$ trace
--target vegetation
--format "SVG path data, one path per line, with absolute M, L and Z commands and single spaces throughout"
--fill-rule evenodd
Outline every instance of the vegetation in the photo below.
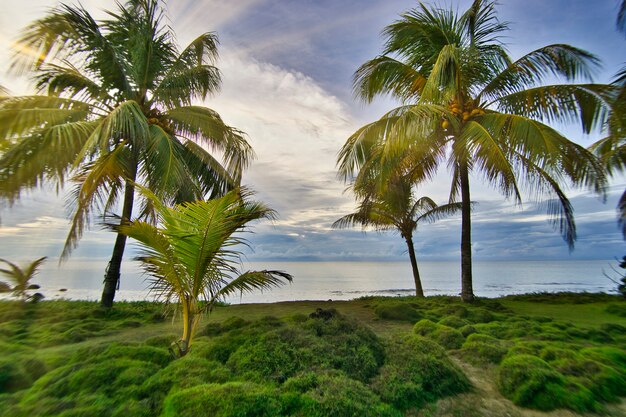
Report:
M 17 265 L 4 259 L 0 259 L 0 262 L 5 263 L 9 269 L 0 269 L 0 273 L 9 278 L 11 285 L 0 281 L 0 292 L 12 292 L 13 296 L 22 300 L 23 301 L 33 297 L 28 294 L 29 290 L 39 289 L 39 286 L 30 282 L 31 279 L 37 274 L 37 270 L 47 258 L 43 257 L 32 262 L 22 269 Z
M 146 222 L 136 221 L 119 227 L 118 231 L 140 242 L 142 251 L 139 257 L 145 271 L 151 276 L 150 289 L 157 297 L 165 301 L 178 303 L 182 312 L 183 326 L 182 336 L 178 344 L 178 355 L 183 356 L 189 351 L 202 315 L 212 310 L 216 302 L 233 293 L 267 289 L 281 284 L 283 279 L 291 281 L 292 277 L 285 272 L 268 270 L 239 273 L 240 252 L 231 248 L 245 242 L 241 238 L 233 235 L 251 221 L 272 216 L 273 212 L 262 204 L 247 200 L 249 193 L 242 189 L 233 190 L 221 198 L 182 204 L 170 209 L 148 191 L 144 189 L 157 214 L 158 227 Z
M 622 172 L 626 169 L 626 66 L 623 66 L 615 76 L 612 85 L 617 88 L 617 93 L 612 102 L 611 116 L 607 125 L 606 136 L 592 145 L 590 149 L 599 156 L 610 174 L 614 174 Z M 626 240 L 626 191 L 624 191 L 618 203 L 618 217 L 623 236 Z M 626 1 L 622 1 L 619 10 L 616 23 L 617 30 L 626 35 Z
M 371 177 L 362 171 L 374 170 L 380 184 L 386 184 L 390 178 L 400 175 L 416 183 L 432 178 L 445 161 L 452 172 L 451 202 L 460 198 L 462 219 L 461 252 L 462 296 L 465 301 L 473 301 L 471 250 L 470 174 L 481 175 L 505 195 L 521 202 L 523 185 L 535 195 L 548 199 L 548 211 L 570 247 L 574 244 L 576 233 L 572 207 L 561 186 L 568 181 L 577 186 L 588 186 L 601 193 L 605 183 L 604 171 L 598 160 L 588 151 L 571 141 L 543 122 L 568 122 L 579 119 L 585 132 L 604 125 L 616 92 L 615 86 L 575 83 L 582 79 L 590 79 L 598 64 L 598 59 L 589 53 L 568 45 L 558 44 L 540 48 L 514 61 L 508 56 L 500 39 L 507 25 L 497 19 L 494 1 L 475 0 L 467 11 L 459 16 L 454 10 L 421 4 L 384 29 L 386 41 L 383 54 L 363 64 L 355 73 L 354 92 L 366 102 L 381 94 L 388 94 L 408 103 L 389 112 L 379 120 L 362 127 L 349 138 L 340 152 L 338 160 L 340 174 L 347 180 L 359 180 Z M 554 78 L 565 80 L 562 84 L 546 85 L 545 81 Z
M 168 203 L 192 201 L 209 196 L 218 196 L 237 185 L 252 151 L 241 132 L 226 125 L 214 110 L 191 104 L 196 99 L 203 99 L 215 93 L 220 85 L 219 70 L 214 66 L 217 56 L 217 39 L 214 33 L 203 33 L 180 51 L 159 0 L 129 0 L 108 13 L 106 19 L 97 21 L 81 6 L 60 5 L 43 18 L 32 23 L 19 38 L 20 47 L 13 68 L 30 73 L 35 79 L 39 95 L 0 98 L 0 198 L 12 203 L 26 190 L 50 180 L 61 187 L 69 179 L 75 186 L 69 200 L 73 209 L 72 222 L 63 253 L 64 258 L 74 248 L 94 213 L 106 215 L 123 202 L 119 224 L 125 224 L 132 219 L 136 183 L 142 184 Z M 111 307 L 118 283 L 126 236 L 118 233 L 106 275 L 102 299 L 103 306 Z M 155 213 L 149 202 L 143 198 L 138 218 L 151 219 Z M 220 152 L 223 156 L 222 164 L 204 147 Z
M 385 186 L 383 191 L 376 192 L 375 188 L 365 186 L 360 191 L 363 195 L 363 199 L 356 212 L 345 216 L 335 222 L 332 227 L 341 228 L 360 225 L 364 228 L 373 227 L 377 230 L 393 230 L 398 231 L 407 244 L 417 296 L 424 297 L 414 246 L 413 235 L 420 223 L 427 222 L 432 222 L 455 213 L 461 208 L 460 204 L 451 203 L 439 206 L 431 199 L 427 197 L 415 198 L 412 184 L 407 182 L 404 178 L 396 177 Z
M 117 303 L 114 309 L 103 309 L 93 302 L 46 301 L 37 304 L 0 301 L 0 346 L 5 355 L 0 362 L 0 416 L 98 415 L 107 416 L 209 415 L 228 416 L 304 416 L 501 415 L 503 411 L 516 416 L 527 416 L 525 408 L 548 410 L 561 408 L 619 416 L 626 378 L 626 317 L 608 311 L 623 305 L 620 297 L 564 294 L 561 299 L 539 294 L 494 300 L 480 299 L 470 306 L 453 297 L 370 298 L 345 302 L 302 302 L 255 305 L 214 306 L 209 324 L 200 327 L 187 356 L 175 359 L 167 350 L 181 320 L 163 320 L 163 305 L 156 303 Z M 381 307 L 406 305 L 422 318 L 412 322 L 404 318 L 378 318 Z M 597 322 L 580 321 L 593 306 Z M 440 337 L 461 325 L 454 337 Z M 472 326 L 473 331 L 466 336 L 461 329 Z

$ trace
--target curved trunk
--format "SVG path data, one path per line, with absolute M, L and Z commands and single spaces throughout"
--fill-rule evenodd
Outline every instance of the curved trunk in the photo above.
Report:
M 119 286 L 121 265 L 127 237 L 118 232 L 110 261 L 107 268 L 104 281 L 104 286 L 101 298 L 101 306 L 107 308 L 112 307 L 116 291 Z M 124 195 L 124 200 L 120 225 L 128 223 L 131 218 L 134 200 L 134 195 L 135 189 L 133 184 L 136 178 L 136 174 L 137 168 L 135 163 L 135 168 L 131 176 L 130 180 L 126 181 Z
M 411 263 L 414 280 L 415 281 L 416 295 L 418 297 L 424 297 L 424 294 L 421 282 L 415 254 L 413 242 L 411 237 L 407 237 L 406 242 L 408 247 L 408 251 Z
M 471 235 L 471 206 L 469 182 L 469 175 L 468 166 L 466 161 L 460 162 L 460 173 L 462 225 L 461 238 L 461 297 L 464 302 L 470 302 L 474 301 L 472 270 Z

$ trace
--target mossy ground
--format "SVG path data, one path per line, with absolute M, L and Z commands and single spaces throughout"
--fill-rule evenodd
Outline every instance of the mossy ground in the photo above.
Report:
M 613 296 L 562 294 L 558 296 L 536 294 L 491 300 L 481 299 L 469 306 L 452 297 L 367 298 L 345 302 L 299 302 L 218 307 L 205 322 L 188 357 L 174 360 L 167 349 L 178 333 L 178 319 L 164 319 L 163 306 L 155 303 L 117 303 L 112 311 L 102 311 L 96 303 L 55 301 L 27 304 L 0 301 L 0 416 L 282 416 L 568 416 L 592 413 L 626 416 L 626 320 L 623 301 Z M 312 318 L 308 315 L 319 308 L 333 312 L 331 318 Z

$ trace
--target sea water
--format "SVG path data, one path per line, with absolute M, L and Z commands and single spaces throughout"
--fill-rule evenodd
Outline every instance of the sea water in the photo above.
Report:
M 293 274 L 293 283 L 267 291 L 231 296 L 226 301 L 230 303 L 266 303 L 282 301 L 311 300 L 347 300 L 371 295 L 394 296 L 413 295 L 415 287 L 409 262 L 246 262 L 244 270 L 281 270 Z M 475 295 L 485 297 L 496 297 L 508 294 L 567 291 L 584 292 L 615 292 L 617 286 L 606 275 L 617 279 L 618 273 L 612 270 L 618 263 L 614 260 L 564 260 L 560 261 L 526 261 L 474 262 L 473 271 Z M 49 299 L 70 299 L 97 300 L 100 296 L 106 261 L 74 260 L 60 267 L 48 265 L 32 280 L 42 287 L 38 290 Z M 419 267 L 425 295 L 457 295 L 460 291 L 460 267 L 459 262 L 420 262 Z M 153 300 L 148 290 L 149 282 L 133 261 L 123 264 L 122 278 L 116 300 Z

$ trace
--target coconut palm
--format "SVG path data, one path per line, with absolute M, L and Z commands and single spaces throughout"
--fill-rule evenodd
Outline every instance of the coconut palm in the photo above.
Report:
M 10 283 L 0 282 L 0 292 L 12 292 L 15 297 L 23 301 L 29 300 L 28 290 L 34 290 L 39 288 L 39 286 L 30 282 L 33 277 L 38 273 L 38 269 L 48 257 L 42 257 L 30 263 L 24 267 L 21 267 L 16 264 L 4 259 L 0 259 L 1 262 L 7 265 L 8 269 L 0 268 L 0 273 L 7 277 L 10 281 Z
M 612 109 L 611 116 L 607 125 L 606 136 L 595 143 L 589 149 L 598 155 L 611 175 L 626 170 L 626 66 L 624 66 L 616 75 L 612 83 L 618 90 L 616 97 L 612 104 Z M 618 222 L 622 229 L 623 236 L 626 240 L 626 189 L 622 195 L 618 203 Z M 623 1 L 619 9 L 616 25 L 619 31 L 626 34 L 626 1 Z
M 178 344 L 178 353 L 181 357 L 186 354 L 191 346 L 195 332 L 203 313 L 210 312 L 216 302 L 229 295 L 274 287 L 293 279 L 290 275 L 281 271 L 250 271 L 239 273 L 240 253 L 234 247 L 245 242 L 242 238 L 232 234 L 243 229 L 247 223 L 254 220 L 273 217 L 273 211 L 262 204 L 248 200 L 249 192 L 236 189 L 217 199 L 184 203 L 171 208 L 167 206 L 147 190 L 143 190 L 155 207 L 159 221 L 159 226 L 138 220 L 118 227 L 119 232 L 140 242 L 141 252 L 139 258 L 145 271 L 150 277 L 150 289 L 158 298 L 179 303 L 182 312 L 183 324 L 182 336 Z
M 62 257 L 66 258 L 78 242 L 93 215 L 110 213 L 121 202 L 120 224 L 131 220 L 135 203 L 135 183 L 141 183 L 169 202 L 191 201 L 209 196 L 218 196 L 237 185 L 242 171 L 252 154 L 251 149 L 240 131 L 226 125 L 215 111 L 192 103 L 215 93 L 220 87 L 220 73 L 214 65 L 217 57 L 217 36 L 205 32 L 180 51 L 176 44 L 174 34 L 167 23 L 159 0 L 130 0 L 108 13 L 108 19 L 96 21 L 82 6 L 61 5 L 30 25 L 21 36 L 12 69 L 32 74 L 39 95 L 0 98 L 0 198 L 12 203 L 26 190 L 50 181 L 60 188 L 69 180 L 75 185 L 70 197 L 72 220 Z M 111 307 L 118 286 L 126 236 L 118 233 L 105 277 L 102 306 Z M 150 200 L 139 198 L 139 217 L 148 218 L 154 214 Z M 208 150 L 219 153 L 214 157 Z
M 359 225 L 365 228 L 371 227 L 379 231 L 393 230 L 398 231 L 406 243 L 411 264 L 417 297 L 424 297 L 414 246 L 413 235 L 419 224 L 426 222 L 433 222 L 455 213 L 461 209 L 461 205 L 457 203 L 452 203 L 439 206 L 429 197 L 415 198 L 412 184 L 400 178 L 395 178 L 381 191 L 371 191 L 366 194 L 355 212 L 349 214 L 334 222 L 333 227 L 338 228 L 345 228 Z M 359 194 L 364 194 L 362 189 Z
M 614 88 L 610 86 L 576 83 L 581 79 L 590 79 L 598 61 L 593 55 L 571 46 L 558 44 L 540 48 L 515 61 L 511 60 L 499 38 L 508 26 L 497 19 L 494 2 L 476 0 L 464 14 L 421 4 L 384 29 L 386 41 L 383 54 L 363 64 L 355 73 L 354 92 L 366 102 L 381 94 L 388 94 L 406 103 L 358 130 L 347 140 L 338 157 L 339 172 L 346 181 L 354 180 L 359 171 L 374 166 L 372 159 L 384 162 L 379 180 L 383 183 L 400 168 L 414 183 L 432 178 L 445 161 L 452 174 L 451 203 L 460 197 L 462 217 L 461 243 L 462 299 L 473 301 L 471 251 L 470 174 L 480 175 L 505 195 L 521 203 L 523 185 L 535 196 L 546 198 L 548 211 L 569 246 L 573 247 L 576 236 L 572 207 L 562 188 L 563 183 L 588 186 L 599 192 L 603 190 L 605 180 L 602 167 L 590 152 L 569 140 L 544 122 L 566 122 L 580 120 L 586 132 L 604 123 Z M 565 79 L 565 83 L 547 86 L 545 81 L 554 77 Z

